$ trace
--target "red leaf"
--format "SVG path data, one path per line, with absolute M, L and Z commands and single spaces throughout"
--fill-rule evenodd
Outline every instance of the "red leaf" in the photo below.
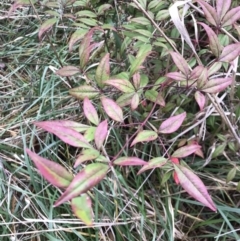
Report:
M 97 127 L 95 134 L 95 143 L 98 149 L 100 149 L 102 146 L 107 136 L 108 130 L 108 125 L 107 120 L 105 120 L 101 122 Z
M 57 73 L 55 74 L 62 76 L 62 77 L 66 77 L 74 75 L 78 73 L 80 73 L 80 72 L 79 68 L 78 68 L 74 66 L 65 66 L 63 67 L 55 72 Z
M 178 115 L 174 116 L 173 116 L 162 122 L 161 126 L 160 124 L 159 132 L 165 134 L 169 134 L 175 132 L 182 124 L 186 116 L 186 112 L 184 112 Z
M 197 102 L 201 111 L 202 111 L 205 105 L 206 98 L 205 97 L 200 91 L 196 91 L 195 94 L 195 99 Z
M 106 175 L 108 171 L 109 167 L 107 165 L 98 163 L 92 163 L 94 164 L 90 164 L 87 166 L 80 172 L 76 175 L 66 190 L 59 199 L 55 202 L 54 207 L 58 206 L 67 201 L 72 199 L 77 196 L 78 196 L 83 193 L 85 193 L 93 187 L 97 185 Z
M 107 115 L 114 120 L 119 122 L 123 122 L 123 113 L 121 107 L 120 107 L 111 99 L 104 97 L 100 99 L 102 100 L 101 101 L 104 109 Z
M 216 3 L 217 15 L 220 23 L 221 20 L 227 12 L 229 9 L 231 5 L 231 0 L 217 0 Z
M 141 165 L 145 165 L 148 163 L 144 161 L 143 160 L 136 157 L 122 157 L 117 159 L 113 162 L 114 165 L 125 166 L 132 166 Z
M 201 148 L 201 146 L 196 144 L 192 144 L 185 146 L 178 149 L 172 154 L 172 158 L 173 157 L 181 158 L 186 157 L 192 154 L 193 153 L 194 153 Z
M 175 157 L 171 157 L 169 158 L 173 163 L 178 164 L 179 164 L 179 159 Z
M 219 61 L 224 62 L 231 62 L 237 58 L 240 54 L 240 43 L 236 43 L 236 44 L 227 45 L 223 50 L 219 58 Z
M 55 121 L 44 121 L 40 122 L 34 122 L 35 125 L 51 133 L 55 134 L 59 138 L 66 143 L 75 147 L 91 148 L 91 146 L 87 141 L 81 134 L 74 130 L 64 126 L 63 122 Z
M 185 80 L 186 78 L 186 76 L 187 78 L 190 72 L 190 70 L 186 61 L 179 53 L 174 52 L 170 52 L 171 55 L 174 62 L 180 71 L 185 75 Z
M 234 24 L 239 18 L 240 20 L 240 6 L 239 6 L 235 8 L 234 8 L 227 12 L 225 16 L 223 17 L 222 22 L 222 27 L 226 27 L 226 26 Z
M 86 97 L 85 96 L 83 103 L 83 107 L 84 113 L 87 119 L 91 122 L 96 125 L 98 125 L 99 121 L 97 112 L 96 110 L 89 99 Z
M 102 88 L 104 85 L 104 81 L 108 80 L 109 79 L 110 71 L 109 54 L 108 52 L 101 60 L 97 68 L 95 76 L 96 81 L 99 87 Z
M 190 170 L 185 167 L 180 165 L 174 164 L 174 167 L 177 174 L 178 179 L 180 183 L 180 184 L 189 195 L 195 199 L 211 209 L 211 210 L 215 211 L 217 210 L 215 205 L 212 200 L 205 186 L 199 177 L 196 175 Z
M 53 185 L 60 188 L 67 188 L 71 182 L 73 178 L 73 175 L 67 171 L 64 167 L 57 163 L 44 158 L 39 156 L 35 153 L 31 151 L 28 149 L 26 149 L 27 154 L 28 154 L 34 163 L 41 175 L 49 182 Z
M 232 83 L 232 79 L 231 77 L 229 78 L 220 78 L 212 79 L 205 84 L 201 89 L 201 91 L 209 93 L 217 93 L 221 91 L 226 89 L 226 87 L 230 85 Z
M 216 57 L 219 57 L 220 55 L 221 50 L 221 46 L 217 36 L 212 29 L 205 24 L 203 23 L 198 23 L 203 26 L 208 36 L 209 40 L 209 45 L 212 52 Z
M 83 194 L 79 197 L 73 198 L 71 201 L 71 207 L 74 214 L 85 223 L 85 225 L 91 226 L 93 225 L 92 218 L 93 220 L 92 202 L 90 198 L 87 194 Z
M 173 178 L 176 184 L 179 185 L 180 181 L 179 182 L 178 176 L 176 171 L 174 171 L 173 174 Z
M 204 1 L 200 0 L 197 0 L 197 1 L 201 6 L 205 15 L 205 16 L 209 23 L 210 22 L 212 25 L 217 26 L 218 26 L 219 21 L 218 20 L 217 14 L 214 8 Z

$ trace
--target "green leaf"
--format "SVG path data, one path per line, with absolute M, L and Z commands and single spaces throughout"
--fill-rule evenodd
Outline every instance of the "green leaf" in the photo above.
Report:
M 58 20 L 58 18 L 52 18 L 47 20 L 40 26 L 40 27 L 39 31 L 38 36 L 40 40 L 42 39 L 42 35 L 51 28 L 52 28 L 52 27 Z
M 94 88 L 90 86 L 86 85 L 83 85 L 75 88 L 73 88 L 69 90 L 69 94 L 81 100 L 82 100 L 86 97 L 88 97 L 90 99 L 95 97 L 99 94 L 98 90 L 97 90 Z
M 236 175 L 236 168 L 235 167 L 233 168 L 228 172 L 226 180 L 226 183 L 228 183 L 234 179 Z
M 86 161 L 93 160 L 100 156 L 100 152 L 95 149 L 91 149 L 93 148 L 89 149 L 84 149 L 77 158 L 75 162 L 74 167 L 75 168 L 82 163 Z
M 163 98 L 160 93 L 159 93 L 155 90 L 147 90 L 145 93 L 145 98 L 150 101 L 155 103 L 155 101 L 158 105 L 162 106 L 165 106 L 165 102 Z
M 131 146 L 132 146 L 139 142 L 149 141 L 153 141 L 153 140 L 157 139 L 158 135 L 155 131 L 147 130 L 142 130 L 144 131 L 140 131 L 134 139 L 131 144 Z
M 76 197 L 71 200 L 71 207 L 73 212 L 78 218 L 84 222 L 84 224 L 88 226 L 92 226 L 93 225 L 92 218 L 93 220 L 93 216 L 92 203 L 90 198 L 87 194 L 83 194 L 79 197 Z
M 135 91 L 134 87 L 133 86 L 128 80 L 124 79 L 111 79 L 106 81 L 103 83 L 109 85 L 113 86 L 121 91 L 125 93 L 130 93 Z
M 108 52 L 101 60 L 97 68 L 95 78 L 97 83 L 100 88 L 102 88 L 104 85 L 104 81 L 108 80 L 109 79 L 110 71 L 109 54 Z

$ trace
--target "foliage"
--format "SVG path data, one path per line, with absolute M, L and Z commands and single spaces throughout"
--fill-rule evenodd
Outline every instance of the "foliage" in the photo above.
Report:
M 161 1 L 133 0 L 130 4 L 123 1 L 111 1 L 107 3 L 98 0 L 62 1 L 47 0 L 43 2 L 15 0 L 8 12 L 8 17 L 19 13 L 23 7 L 39 11 L 43 11 L 44 15 L 37 15 L 41 22 L 38 32 L 38 39 L 41 44 L 49 43 L 52 49 L 61 44 L 62 35 L 67 33 L 60 30 L 67 28 L 68 50 L 64 50 L 64 56 L 55 51 L 58 69 L 54 69 L 55 77 L 62 80 L 68 93 L 67 98 L 71 101 L 78 99 L 80 108 L 77 113 L 82 119 L 77 122 L 70 114 L 70 120 L 66 118 L 35 118 L 33 125 L 54 135 L 67 145 L 61 144 L 73 157 L 71 164 L 76 170 L 36 154 L 40 149 L 34 144 L 29 144 L 25 151 L 34 163 L 42 177 L 64 193 L 51 205 L 55 208 L 70 200 L 72 212 L 88 227 L 94 226 L 99 214 L 97 208 L 97 191 L 110 192 L 103 184 L 112 179 L 117 180 L 115 185 L 123 185 L 129 177 L 133 179 L 143 178 L 145 184 L 152 174 L 158 181 L 151 185 L 159 186 L 162 194 L 167 195 L 166 202 L 161 208 L 173 219 L 177 212 L 186 212 L 201 204 L 214 212 L 207 214 L 215 218 L 218 210 L 222 215 L 220 198 L 221 194 L 211 190 L 203 183 L 208 182 L 209 186 L 216 187 L 218 173 L 214 171 L 215 163 L 222 158 L 229 160 L 225 175 L 225 182 L 239 188 L 237 177 L 239 169 L 237 161 L 240 142 L 240 137 L 236 129 L 239 117 L 239 107 L 231 105 L 239 97 L 236 73 L 240 54 L 240 44 L 237 39 L 240 32 L 237 22 L 240 18 L 240 7 L 230 0 L 202 1 Z M 184 239 L 184 235 L 175 231 L 174 219 L 167 224 L 173 229 L 165 234 L 165 240 Z M 189 194 L 170 199 L 171 195 L 175 195 L 179 185 Z M 141 184 L 130 183 L 128 189 L 138 190 L 142 188 Z M 138 202 L 142 197 L 137 192 L 131 197 Z M 147 195 L 146 203 L 137 206 L 143 208 L 151 199 L 151 195 Z M 236 231 L 227 238 L 239 238 Z M 164 221 L 154 220 L 164 226 Z M 65 161 L 69 163 L 68 157 L 64 155 Z M 52 201 L 57 194 L 52 193 Z M 122 237 L 117 240 L 131 239 Z M 56 137 L 50 136 L 54 142 Z

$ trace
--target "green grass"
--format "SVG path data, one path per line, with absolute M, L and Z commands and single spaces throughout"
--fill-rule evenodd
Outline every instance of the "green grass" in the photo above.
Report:
M 167 182 L 162 183 L 168 174 L 162 168 L 136 175 L 138 168 L 127 167 L 115 169 L 95 188 L 88 193 L 92 199 L 95 218 L 93 228 L 87 227 L 72 214 L 70 205 L 66 203 L 54 209 L 53 204 L 62 192 L 49 184 L 42 178 L 25 152 L 25 148 L 31 149 L 42 156 L 60 163 L 76 175 L 77 171 L 72 168 L 79 150 L 65 145 L 55 137 L 35 127 L 33 121 L 64 119 L 85 123 L 81 102 L 68 95 L 69 88 L 78 86 L 84 81 L 78 76 L 67 78 L 58 76 L 53 72 L 62 66 L 79 64 L 78 47 L 69 54 L 68 47 L 69 38 L 76 28 L 70 24 L 71 20 L 65 23 L 69 28 L 55 28 L 41 43 L 38 38 L 38 28 L 47 17 L 41 8 L 24 7 L 16 10 L 10 19 L 0 19 L 0 62 L 6 66 L 0 70 L 0 240 L 73 241 L 95 241 L 102 240 L 131 241 L 140 240 L 144 241 L 203 240 L 225 241 L 240 240 L 239 193 L 236 189 L 240 177 L 239 166 L 239 152 L 226 148 L 224 153 L 212 159 L 210 163 L 203 168 L 205 160 L 193 156 L 183 159 L 202 179 L 218 208 L 218 212 L 214 213 L 189 197 L 181 187 L 176 185 L 170 175 Z M 202 143 L 205 156 L 213 143 L 234 142 L 229 131 L 217 112 L 214 120 L 207 119 L 207 132 L 206 141 Z M 127 129 L 113 125 L 110 135 L 114 141 L 105 146 L 109 156 L 115 156 L 125 144 L 127 136 L 133 133 L 134 129 Z M 124 148 L 124 155 L 136 155 L 145 160 L 164 154 L 164 149 L 160 144 L 144 143 L 133 149 Z M 188 109 L 194 119 L 198 105 L 192 105 L 192 98 L 182 102 L 179 97 L 170 93 L 167 100 L 176 107 Z M 224 100 L 226 109 L 237 115 L 238 108 L 234 106 L 239 99 L 239 78 L 237 74 L 233 99 L 229 97 Z M 120 64 L 116 42 L 109 38 L 109 47 L 114 46 L 112 52 L 114 65 L 112 75 L 120 72 L 123 68 Z M 148 62 L 150 80 L 156 79 L 158 68 L 154 65 L 154 61 L 163 66 L 158 72 L 164 72 L 166 61 L 160 58 Z M 238 170 L 234 179 L 226 185 L 226 178 L 229 170 L 235 166 Z M 142 121 L 142 116 L 125 109 L 126 117 L 133 116 L 134 121 Z M 11 4 L 6 0 L 0 4 L 1 13 L 6 14 Z M 115 6 L 113 1 L 109 1 L 113 6 L 113 21 L 120 12 L 120 6 Z M 194 129 L 177 140 L 188 138 L 199 130 Z M 172 152 L 174 148 L 168 142 L 168 137 L 164 136 L 163 141 Z M 217 134 L 229 137 L 223 142 Z M 119 25 L 120 35 L 124 35 L 123 26 Z M 163 113 L 155 112 L 156 117 L 163 118 Z M 239 124 L 239 114 L 235 121 L 237 130 Z M 97 104 L 103 118 L 107 116 Z M 128 52 L 137 50 L 128 45 Z M 174 30 L 174 25 L 168 25 L 170 32 Z M 127 7 L 121 2 L 121 8 Z M 159 124 L 154 119 L 151 123 Z M 90 77 L 95 73 L 89 71 Z M 126 9 L 125 15 L 130 14 Z M 98 55 L 95 62 L 99 61 Z M 95 103 L 100 101 L 96 98 Z M 153 31 L 157 30 L 152 26 Z

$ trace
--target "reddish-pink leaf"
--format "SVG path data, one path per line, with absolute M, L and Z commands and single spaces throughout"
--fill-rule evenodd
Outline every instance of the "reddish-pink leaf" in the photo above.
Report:
M 97 185 L 106 175 L 109 169 L 108 165 L 103 164 L 99 163 L 94 163 L 88 165 L 74 177 L 73 181 L 70 184 L 66 190 L 59 199 L 55 202 L 54 207 L 58 206 L 67 201 L 70 200 L 83 193 L 85 193 L 93 187 Z
M 186 80 L 186 76 L 179 72 L 169 72 L 171 73 L 167 73 L 165 76 L 171 79 L 178 81 Z
M 131 110 L 133 110 L 137 109 L 137 108 L 139 104 L 139 94 L 137 93 L 135 93 L 132 98 L 131 103 Z
M 98 149 L 100 149 L 102 146 L 107 136 L 108 132 L 108 125 L 107 120 L 105 120 L 101 122 L 97 127 L 95 134 L 95 143 Z
M 134 87 L 133 86 L 128 80 L 124 79 L 111 79 L 109 80 L 108 80 L 104 82 L 105 84 L 113 86 L 121 91 L 125 93 L 131 93 L 135 91 Z
M 224 62 L 231 62 L 237 58 L 240 54 L 240 43 L 235 43 L 237 44 L 226 45 L 228 46 L 224 47 L 222 52 L 219 58 L 219 61 Z
M 217 0 L 216 3 L 217 14 L 219 22 L 221 21 L 221 20 L 227 12 L 229 9 L 231 5 L 231 0 Z
M 141 165 L 145 165 L 148 163 L 143 160 L 139 158 L 135 157 L 122 157 L 117 159 L 113 162 L 114 165 L 125 166 L 132 166 Z
M 196 91 L 195 94 L 195 99 L 197 102 L 201 111 L 202 111 L 205 105 L 206 98 L 205 97 L 200 91 Z
M 173 178 L 176 184 L 179 185 L 179 183 L 180 183 L 178 178 L 177 173 L 175 170 L 173 173 Z
M 197 150 L 201 149 L 201 146 L 197 144 L 190 144 L 186 146 L 184 146 L 176 150 L 172 155 L 172 157 L 174 157 L 181 158 L 186 157 L 192 154 L 193 152 L 194 154 Z
M 212 25 L 217 26 L 218 24 L 218 19 L 217 14 L 214 8 L 211 6 L 206 2 L 202 0 L 197 0 L 198 4 L 199 3 L 202 8 L 206 18 Z
M 132 146 L 139 142 L 149 141 L 153 141 L 153 140 L 157 139 L 158 135 L 156 132 L 149 130 L 142 130 L 144 131 L 140 131 L 132 142 L 131 145 Z
M 107 115 L 114 120 L 119 122 L 123 122 L 123 113 L 121 108 L 116 102 L 109 98 L 104 97 L 100 99 L 102 100 L 101 101 L 104 109 Z
M 135 88 L 138 89 L 140 86 L 140 81 L 141 77 L 139 73 L 140 72 L 136 72 L 133 76 L 132 79 L 133 77 L 133 83 Z
M 99 121 L 97 112 L 96 110 L 89 99 L 86 97 L 85 96 L 83 103 L 83 107 L 84 113 L 87 119 L 91 122 L 96 125 L 98 125 Z
M 145 171 L 150 169 L 159 168 L 166 164 L 167 163 L 167 159 L 162 157 L 159 157 L 151 159 L 148 163 L 147 161 L 147 164 L 142 167 L 137 174 L 138 175 Z
M 83 194 L 79 197 L 76 197 L 71 200 L 71 207 L 73 212 L 79 219 L 83 221 L 85 225 L 92 226 L 93 224 L 92 220 L 93 218 L 92 202 L 90 198 L 87 194 Z
M 91 149 L 84 149 L 77 158 L 75 162 L 74 167 L 75 168 L 82 163 L 86 161 L 92 160 L 98 158 L 100 155 L 99 151 L 98 151 L 94 149 L 90 148 Z
M 67 188 L 71 182 L 73 178 L 73 175 L 67 171 L 64 167 L 57 163 L 46 159 L 37 155 L 37 154 L 33 152 L 28 149 L 26 149 L 27 154 L 28 154 L 34 163 L 41 175 L 49 182 L 53 185 L 60 188 Z
M 16 10 L 16 9 L 25 5 L 31 5 L 37 2 L 35 1 L 37 0 L 15 0 L 14 4 L 12 4 L 8 12 L 8 16 L 10 16 L 10 14 Z
M 79 68 L 78 68 L 74 66 L 64 66 L 64 67 L 56 71 L 56 74 L 61 76 L 66 77 L 74 75 L 78 73 L 80 73 L 80 72 Z
M 97 68 L 95 78 L 97 83 L 100 88 L 102 88 L 104 85 L 104 81 L 108 80 L 109 79 L 110 71 L 109 54 L 108 52 L 101 60 Z
M 179 53 L 174 52 L 170 52 L 171 55 L 174 62 L 180 71 L 185 75 L 185 80 L 186 78 L 186 76 L 187 78 L 190 72 L 190 70 L 186 61 Z
M 220 55 L 221 50 L 221 46 L 217 36 L 212 29 L 205 24 L 204 23 L 200 23 L 198 24 L 202 25 L 206 32 L 208 36 L 209 40 L 209 45 L 212 52 L 216 57 L 219 57 Z
M 222 91 L 226 89 L 226 87 L 230 85 L 232 82 L 232 77 L 228 77 L 230 78 L 220 78 L 212 79 L 205 84 L 201 89 L 201 91 L 209 93 L 217 93 Z
M 40 40 L 42 39 L 42 35 L 51 28 L 52 28 L 52 27 L 58 20 L 58 18 L 52 18 L 47 20 L 40 26 L 40 27 L 39 31 L 38 36 Z
M 180 165 L 174 164 L 174 168 L 177 174 L 178 179 L 180 183 L 180 184 L 187 193 L 192 197 L 203 204 L 211 209 L 211 210 L 216 211 L 216 207 L 211 198 L 205 186 L 199 177 L 196 175 L 190 170 L 185 167 Z
M 169 134 L 175 132 L 182 124 L 186 116 L 186 112 L 184 112 L 178 115 L 174 116 L 173 116 L 162 122 L 161 126 L 160 124 L 159 132 L 165 134 Z
M 178 158 L 174 157 L 171 157 L 169 158 L 173 163 L 178 164 L 180 163 Z
M 223 17 L 222 22 L 222 27 L 224 27 L 234 24 L 239 18 L 240 20 L 240 6 L 239 6 L 235 8 L 234 8 L 227 12 L 225 16 Z
M 90 144 L 87 141 L 81 134 L 74 130 L 66 127 L 63 125 L 61 125 L 61 122 L 55 121 L 43 121 L 41 122 L 34 122 L 35 125 L 53 134 L 54 134 L 63 141 L 68 144 L 76 147 L 91 148 L 92 148 Z

